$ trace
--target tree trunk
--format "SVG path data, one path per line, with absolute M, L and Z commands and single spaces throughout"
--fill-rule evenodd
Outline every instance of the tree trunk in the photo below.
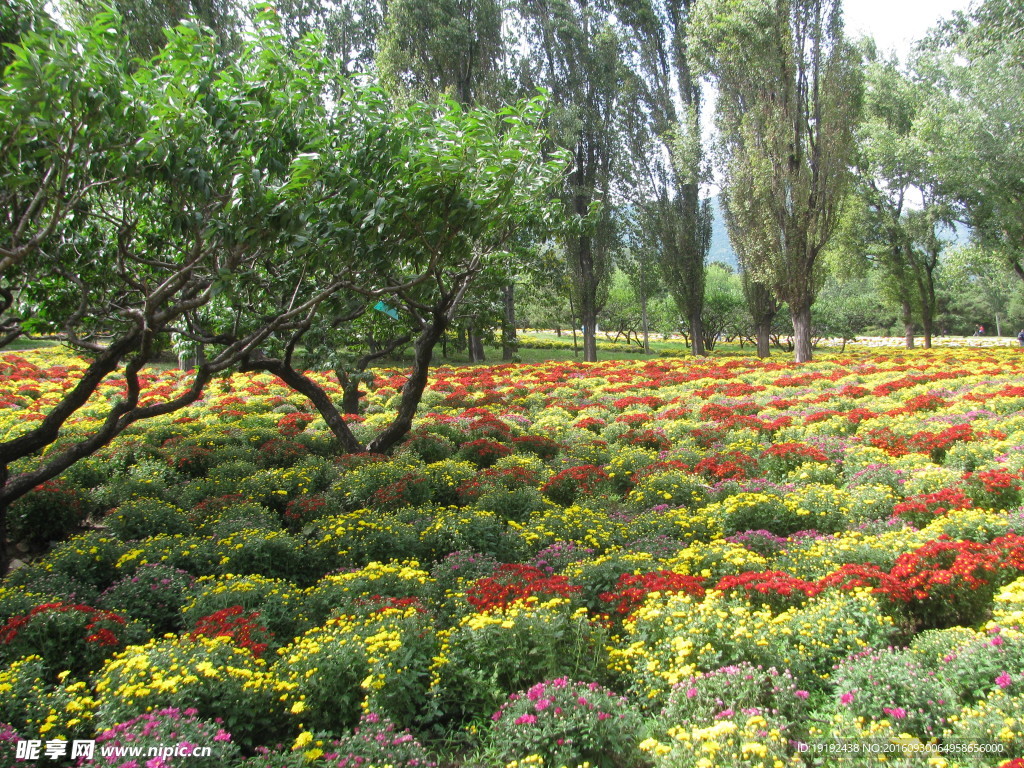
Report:
M 929 312 L 925 312 L 922 314 L 923 336 L 923 349 L 932 349 L 933 319 Z
M 503 296 L 504 310 L 502 330 L 502 361 L 512 361 L 516 351 L 516 326 L 514 296 L 514 284 L 510 284 L 503 288 Z
M 1000 318 L 999 313 L 995 313 L 996 329 L 996 334 L 997 338 L 1001 338 L 1002 336 Z
M 486 359 L 482 337 L 473 330 L 468 331 L 469 358 L 471 362 L 476 363 L 485 362 Z
M 418 406 L 427 383 L 433 348 L 444 332 L 448 322 L 446 315 L 442 312 L 436 312 L 430 323 L 423 329 L 414 346 L 414 358 L 412 370 L 402 390 L 402 395 L 395 418 L 384 430 L 367 445 L 367 452 L 387 453 L 401 442 L 410 429 Z
M 703 335 L 703 321 L 699 309 L 691 313 L 691 317 L 689 318 L 691 335 L 691 344 L 692 354 L 696 356 L 702 356 L 706 354 L 706 350 Z
M 643 339 L 643 349 L 645 354 L 650 354 L 651 350 L 649 340 L 649 329 L 648 302 L 646 292 L 641 292 L 641 316 Z
M 583 329 L 583 358 L 585 362 L 597 362 L 596 318 L 592 308 L 584 316 L 582 321 Z
M 241 372 L 262 370 L 276 375 L 290 388 L 306 397 L 313 405 L 324 419 L 327 425 L 347 453 L 358 453 L 364 450 L 363 446 L 358 442 L 325 390 L 318 384 L 290 366 L 283 360 L 261 357 L 254 357 L 239 367 Z
M 758 323 L 755 327 L 757 354 L 758 358 L 767 358 L 771 356 L 771 343 L 770 336 L 771 320 Z
M 7 575 L 10 562 L 10 557 L 8 552 L 6 531 L 7 527 L 6 522 L 8 503 L 0 501 L 0 579 Z M 0 464 L 0 489 L 6 485 L 8 478 L 8 470 L 6 464 Z
M 810 304 L 804 307 L 790 309 L 794 333 L 793 346 L 795 362 L 800 363 L 812 361 L 811 328 L 811 319 Z
M 907 349 L 915 349 L 914 330 L 914 326 L 912 313 L 912 309 L 909 302 L 904 301 L 902 305 L 902 313 L 905 335 L 905 345 Z
M 359 410 L 359 401 L 362 397 L 362 393 L 359 388 L 359 383 L 356 381 L 348 381 L 343 388 L 342 412 L 346 414 L 358 414 Z
M 583 358 L 585 362 L 597 362 L 596 332 L 597 318 L 596 296 L 597 290 L 592 247 L 592 238 L 588 236 L 582 236 L 578 244 L 579 250 L 578 254 L 581 280 L 580 293 L 580 310 L 583 338 Z

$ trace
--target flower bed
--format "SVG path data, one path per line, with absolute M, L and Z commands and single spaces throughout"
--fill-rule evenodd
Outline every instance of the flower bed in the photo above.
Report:
M 1024 759 L 1024 508 L 1024 364 L 1017 350 L 971 347 L 922 352 L 852 351 L 804 365 L 737 357 L 435 369 L 409 441 L 392 456 L 339 456 L 326 425 L 309 403 L 266 374 L 239 375 L 216 382 L 193 407 L 140 425 L 12 506 L 13 535 L 37 550 L 56 537 L 66 540 L 9 576 L 0 589 L 0 755 L 17 740 L 94 739 L 99 746 L 184 738 L 208 742 L 224 766 L 458 765 L 475 766 L 820 766 L 800 744 L 905 738 L 933 744 L 990 743 L 1001 749 L 997 757 L 934 751 L 929 765 L 966 768 Z M 85 364 L 72 357 L 52 352 L 0 355 L 0 439 L 10 439 L 45 414 Z M 351 428 L 363 438 L 386 422 L 405 374 L 379 370 Z M 69 437 L 101 420 L 123 386 L 112 378 L 66 428 Z M 144 375 L 143 399 L 187 386 L 188 373 L 175 370 Z M 334 397 L 342 392 L 327 374 L 312 373 Z M 165 765 L 199 764 L 170 756 Z

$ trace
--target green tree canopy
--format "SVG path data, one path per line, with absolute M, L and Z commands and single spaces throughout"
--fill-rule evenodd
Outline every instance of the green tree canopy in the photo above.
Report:
M 945 190 L 957 200 L 981 243 L 1000 252 L 1018 276 L 1024 279 L 1024 43 L 1024 8 L 1011 0 L 987 0 L 979 4 L 970 15 L 958 15 L 920 45 L 914 68 L 927 90 L 926 103 L 920 119 L 920 130 L 929 147 L 932 166 Z

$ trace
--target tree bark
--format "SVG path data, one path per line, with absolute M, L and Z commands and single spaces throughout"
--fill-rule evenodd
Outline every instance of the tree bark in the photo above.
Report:
M 286 385 L 308 398 L 323 418 L 329 428 L 347 453 L 358 453 L 364 450 L 351 431 L 326 391 L 315 382 L 293 368 L 282 360 L 256 356 L 245 362 L 240 368 L 241 372 L 261 370 L 277 375 Z
M 691 347 L 693 355 L 698 356 L 704 356 L 707 352 L 704 341 L 703 324 L 700 308 L 692 312 L 689 319 L 691 332 Z
M 414 345 L 414 358 L 412 370 L 402 390 L 402 394 L 397 413 L 391 423 L 367 445 L 368 452 L 387 453 L 400 443 L 411 428 L 412 422 L 426 385 L 434 347 L 444 333 L 449 321 L 447 316 L 442 310 L 434 313 L 432 321 L 424 327 Z
M 800 363 L 812 361 L 811 328 L 811 315 L 809 301 L 806 306 L 791 309 L 791 315 L 794 334 L 793 348 L 795 362 Z
M 932 349 L 933 322 L 933 318 L 929 312 L 922 312 L 923 338 L 923 349 Z
M 8 504 L 4 501 L 0 501 L 0 579 L 8 573 L 10 561 L 7 544 L 7 527 L 6 523 Z M 8 469 L 6 463 L 0 463 L 0 489 L 6 485 L 8 478 Z
M 650 354 L 651 350 L 649 340 L 649 330 L 648 301 L 646 292 L 641 291 L 641 316 L 643 339 L 643 349 L 645 354 Z
M 914 327 L 912 309 L 908 301 L 902 302 L 902 317 L 904 326 L 905 346 L 908 349 L 915 349 Z
M 360 389 L 358 381 L 347 381 L 343 387 L 342 412 L 346 414 L 358 414 L 359 410 L 359 402 L 363 394 Z
M 596 329 L 597 314 L 596 299 L 597 289 L 593 255 L 593 245 L 591 236 L 585 236 L 580 237 L 578 244 L 578 255 L 581 284 L 580 289 L 580 310 L 583 338 L 583 353 L 585 362 L 597 362 Z
M 770 336 L 771 320 L 756 323 L 755 330 L 757 354 L 758 358 L 764 359 L 771 356 L 771 343 Z
M 468 333 L 468 340 L 469 356 L 470 362 L 475 363 L 485 362 L 485 352 L 482 338 L 474 329 L 470 329 Z
M 512 361 L 516 351 L 516 323 L 514 297 L 514 284 L 510 284 L 503 288 L 503 296 L 504 310 L 502 332 L 502 361 Z

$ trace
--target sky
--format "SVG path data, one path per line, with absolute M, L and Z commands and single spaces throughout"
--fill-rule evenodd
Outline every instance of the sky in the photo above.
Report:
M 848 36 L 855 38 L 865 33 L 873 37 L 883 52 L 894 50 L 901 60 L 905 59 L 912 43 L 921 37 L 941 19 L 949 17 L 954 10 L 967 10 L 970 4 L 969 0 L 845 0 L 844 5 L 845 30 Z

